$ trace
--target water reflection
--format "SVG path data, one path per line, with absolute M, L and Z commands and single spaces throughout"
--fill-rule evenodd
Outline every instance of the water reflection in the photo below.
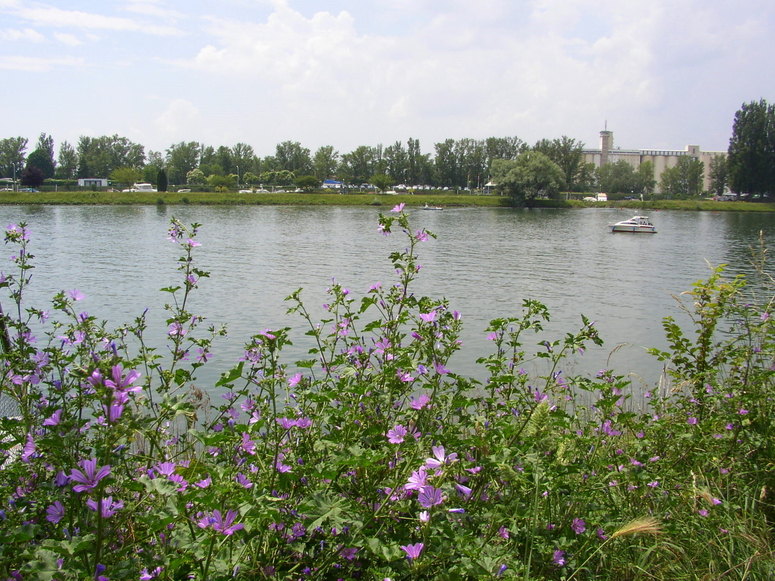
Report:
M 629 211 L 609 209 L 560 210 L 446 209 L 442 212 L 410 211 L 413 228 L 427 227 L 439 237 L 420 246 L 422 269 L 415 294 L 446 297 L 465 319 L 464 351 L 455 359 L 456 371 L 482 376 L 474 360 L 490 350 L 483 331 L 490 318 L 519 315 L 523 299 L 532 298 L 546 303 L 554 317 L 542 339 L 560 337 L 579 326 L 581 312 L 595 321 L 607 345 L 568 362 L 564 372 L 591 374 L 610 363 L 618 370 L 633 372 L 649 385 L 659 377 L 660 364 L 643 353 L 647 346 L 665 347 L 660 320 L 664 315 L 682 316 L 672 297 L 711 273 L 707 264 L 729 263 L 731 272 L 751 273 L 749 247 L 755 245 L 759 231 L 771 237 L 770 214 L 657 212 L 651 216 L 659 229 L 658 235 L 610 234 L 607 224 L 629 217 Z M 130 321 L 148 307 L 162 337 L 165 295 L 158 290 L 178 280 L 175 246 L 164 239 L 170 217 L 203 224 L 197 263 L 212 274 L 195 295 L 191 309 L 214 322 L 228 322 L 231 336 L 221 346 L 209 381 L 239 357 L 244 340 L 266 327 L 301 326 L 286 316 L 285 296 L 301 286 L 312 310 L 322 317 L 327 288 L 333 277 L 360 297 L 376 280 L 387 284 L 395 279 L 387 255 L 406 246 L 400 235 L 382 236 L 376 232 L 378 209 L 341 207 L 85 207 L 3 207 L 0 212 L 5 223 L 27 221 L 32 231 L 36 264 L 31 297 L 39 306 L 61 289 L 79 288 L 88 295 L 82 308 L 115 324 Z M 305 358 L 307 347 L 299 330 L 291 356 Z

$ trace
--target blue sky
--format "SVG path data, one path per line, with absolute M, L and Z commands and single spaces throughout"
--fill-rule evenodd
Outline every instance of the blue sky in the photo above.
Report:
M 53 136 L 57 147 L 64 139 L 75 145 L 79 136 L 121 135 L 157 152 L 183 140 L 230 146 L 240 142 L 251 144 L 258 156 L 272 155 L 277 142 L 296 140 L 312 150 L 331 144 L 342 154 L 362 145 L 386 145 L 416 137 L 425 152 L 433 152 L 433 144 L 448 138 L 517 136 L 531 144 L 542 138 L 572 137 L 596 148 L 605 122 L 615 134 L 615 144 L 624 148 L 682 149 L 693 143 L 707 151 L 726 150 L 735 111 L 745 102 L 763 98 L 775 103 L 775 75 L 771 74 L 775 42 L 775 4 L 770 0 L 471 0 L 144 0 L 60 1 L 0 0 L 0 102 L 3 114 L 2 137 L 24 136 L 33 145 L 41 131 Z

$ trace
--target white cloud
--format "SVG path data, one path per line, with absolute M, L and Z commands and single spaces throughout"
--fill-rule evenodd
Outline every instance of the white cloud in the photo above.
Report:
M 54 38 L 63 44 L 67 45 L 72 47 L 82 45 L 83 43 L 79 38 L 72 34 L 66 33 L 55 33 Z
M 0 30 L 0 40 L 5 41 L 14 42 L 19 41 L 36 43 L 45 41 L 45 36 L 33 29 L 29 28 L 23 29 L 8 29 Z
M 188 140 L 192 134 L 196 134 L 201 123 L 202 119 L 201 111 L 191 102 L 185 99 L 179 98 L 168 102 L 164 110 L 155 118 L 154 131 L 158 131 L 161 135 L 165 137 L 169 143 L 184 140 Z
M 0 55 L 0 70 L 35 72 L 47 72 L 53 69 L 61 67 L 80 67 L 84 65 L 83 59 L 70 57 L 56 58 L 25 57 L 23 56 L 6 56 Z
M 180 19 L 184 16 L 181 12 L 164 7 L 163 4 L 154 0 L 129 0 L 123 8 L 125 11 L 146 16 L 151 16 L 155 18 L 172 19 Z
M 183 33 L 178 29 L 171 26 L 148 24 L 132 19 L 76 10 L 66 10 L 43 4 L 13 6 L 15 16 L 29 22 L 34 26 L 41 26 L 74 29 L 92 29 L 114 31 L 138 32 L 161 36 L 177 36 Z

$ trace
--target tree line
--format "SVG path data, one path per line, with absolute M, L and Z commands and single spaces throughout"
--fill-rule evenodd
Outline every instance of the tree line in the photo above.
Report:
M 637 168 L 622 160 L 598 167 L 584 160 L 584 142 L 565 136 L 558 139 L 543 139 L 531 146 L 517 136 L 504 137 L 449 139 L 433 144 L 433 154 L 422 152 L 419 140 L 413 138 L 386 146 L 360 146 L 344 154 L 327 144 L 313 152 L 298 142 L 288 140 L 276 145 L 274 155 L 259 157 L 247 143 L 215 147 L 192 141 L 173 144 L 163 152 L 150 151 L 122 136 L 80 137 L 76 145 L 63 141 L 55 158 L 53 137 L 43 133 L 27 156 L 28 140 L 22 137 L 0 139 L 0 175 L 34 185 L 53 178 L 64 180 L 106 177 L 119 184 L 166 181 L 174 185 L 229 187 L 240 184 L 297 185 L 313 187 L 330 178 L 354 185 L 372 183 L 383 187 L 398 184 L 477 189 L 494 180 L 502 192 L 522 200 L 540 196 L 554 197 L 561 191 L 600 191 L 638 195 L 653 193 L 658 186 L 661 193 L 677 197 L 691 197 L 703 194 L 704 163 L 690 156 L 682 157 L 675 166 L 664 170 L 657 181 L 652 162 L 644 162 Z M 775 107 L 763 100 L 744 104 L 735 115 L 728 156 L 717 156 L 710 162 L 711 194 L 722 194 L 726 189 L 758 195 L 773 194 L 775 188 Z

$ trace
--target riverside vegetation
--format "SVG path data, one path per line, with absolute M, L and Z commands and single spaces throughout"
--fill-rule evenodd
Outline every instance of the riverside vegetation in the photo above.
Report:
M 156 193 L 89 191 L 38 192 L 34 193 L 0 192 L 0 205 L 243 205 L 378 206 L 390 207 L 398 203 L 404 203 L 408 206 L 430 205 L 448 207 L 511 207 L 515 202 L 507 196 L 454 193 L 402 193 L 391 195 L 372 193 L 300 193 L 284 192 L 280 193 L 194 192 L 162 192 Z M 580 200 L 560 200 L 536 199 L 531 202 L 533 207 L 552 208 L 607 207 L 629 208 L 635 211 L 663 210 L 766 212 L 775 212 L 775 203 L 742 201 L 730 202 L 715 201 L 710 199 L 667 199 L 655 198 L 642 202 L 635 200 L 616 200 L 612 198 L 607 202 L 587 202 Z
M 563 365 L 569 355 L 601 342 L 593 323 L 582 316 L 580 329 L 550 341 L 540 333 L 550 314 L 541 302 L 526 299 L 520 315 L 493 319 L 488 329 L 493 352 L 480 360 L 488 375 L 482 383 L 455 373 L 448 361 L 460 347 L 461 316 L 444 299 L 414 295 L 411 287 L 420 270 L 420 245 L 434 234 L 412 228 L 402 203 L 379 219 L 379 232 L 401 238 L 390 258 L 392 283 L 375 283 L 359 297 L 339 282 L 330 286 L 325 320 L 314 321 L 298 290 L 288 297 L 289 312 L 309 322 L 309 360 L 284 362 L 282 349 L 290 343 L 289 328 L 260 330 L 246 341 L 243 357 L 206 392 L 196 387 L 196 374 L 208 361 L 225 331 L 194 314 L 193 302 L 208 273 L 195 263 L 198 226 L 172 221 L 168 239 L 180 247 L 177 282 L 162 290 L 167 298 L 166 349 L 152 349 L 144 314 L 115 330 L 78 308 L 82 290 L 65 290 L 54 297 L 50 312 L 24 303 L 34 264 L 29 229 L 23 224 L 8 227 L 4 242 L 13 249 L 10 268 L 0 283 L 7 290 L 3 328 L 2 398 L 18 409 L 1 420 L 0 578 L 13 580 L 226 579 L 763 579 L 775 577 L 772 530 L 775 475 L 773 461 L 773 334 L 771 280 L 748 286 L 742 278 L 726 279 L 720 267 L 685 293 L 689 327 L 667 317 L 663 322 L 669 347 L 653 354 L 668 366 L 672 387 L 635 396 L 626 376 L 605 368 L 593 377 L 565 376 Z M 768 297 L 752 296 L 751 288 L 768 288 Z M 528 373 L 536 360 L 544 371 Z

